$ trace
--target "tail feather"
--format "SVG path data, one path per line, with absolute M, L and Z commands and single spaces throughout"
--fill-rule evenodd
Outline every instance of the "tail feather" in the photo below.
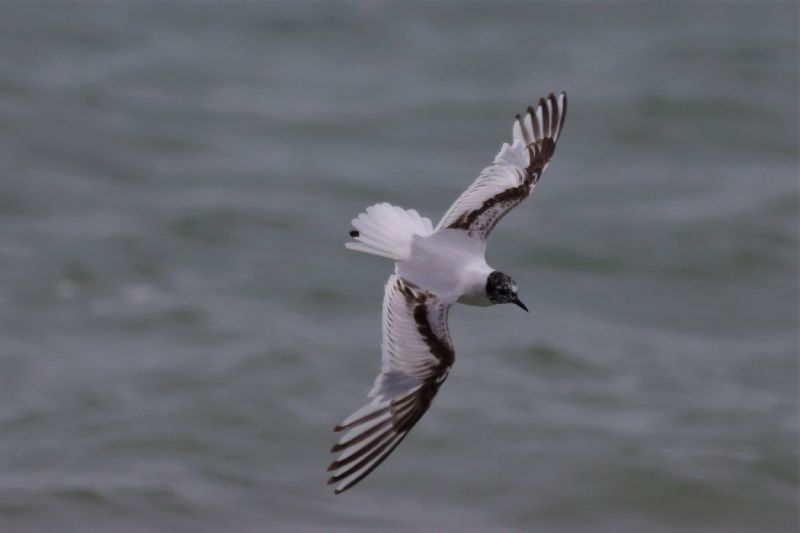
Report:
M 369 207 L 351 222 L 355 230 L 351 231 L 350 235 L 353 240 L 345 244 L 346 248 L 396 260 L 404 260 L 410 256 L 412 239 L 414 235 L 429 235 L 434 231 L 430 219 L 421 216 L 414 210 L 408 210 L 385 203 L 380 203 Z

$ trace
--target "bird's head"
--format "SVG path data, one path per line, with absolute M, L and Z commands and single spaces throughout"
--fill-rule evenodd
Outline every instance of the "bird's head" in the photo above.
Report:
M 498 271 L 494 271 L 487 277 L 486 294 L 492 304 L 513 303 L 528 312 L 527 307 L 518 299 L 518 284 L 508 275 Z

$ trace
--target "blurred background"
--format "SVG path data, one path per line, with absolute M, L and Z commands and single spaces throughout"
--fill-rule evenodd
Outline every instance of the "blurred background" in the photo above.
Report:
M 546 4 L 503 3 L 131 3 L 0 3 L 0 472 L 0 532 L 499 531 L 796 531 L 798 517 L 798 7 L 795 2 Z M 416 208 L 436 221 L 510 137 L 513 116 L 551 91 L 567 90 L 571 107 L 556 157 L 532 198 L 500 224 L 489 247 L 489 263 L 516 277 L 530 316 L 509 305 L 486 309 L 458 306 L 450 315 L 458 362 L 433 407 L 394 455 L 357 488 L 335 498 L 325 483 L 333 425 L 361 405 L 379 367 L 380 305 L 390 263 L 344 249 L 350 218 L 378 200 Z

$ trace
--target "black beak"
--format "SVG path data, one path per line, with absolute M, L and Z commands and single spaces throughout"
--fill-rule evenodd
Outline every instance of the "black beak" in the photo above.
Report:
M 517 298 L 515 298 L 512 302 L 527 312 L 529 312 L 529 311 L 525 304 L 522 302 Z

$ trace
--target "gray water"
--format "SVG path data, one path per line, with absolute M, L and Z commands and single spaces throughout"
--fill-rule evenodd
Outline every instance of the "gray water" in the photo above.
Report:
M 0 14 L 0 532 L 503 531 L 795 531 L 798 524 L 798 9 L 795 3 L 432 4 L 285 3 L 2 2 Z M 450 314 L 457 362 L 430 411 L 386 463 L 350 492 L 334 497 L 325 482 L 333 425 L 362 403 L 379 367 L 380 303 L 390 264 L 343 248 L 351 217 L 378 200 L 416 208 L 436 220 L 509 138 L 512 117 L 547 92 L 568 90 L 571 110 L 554 160 L 532 198 L 500 223 L 489 246 L 489 263 L 515 277 L 531 315 L 509 305 L 488 309 L 459 306 Z

